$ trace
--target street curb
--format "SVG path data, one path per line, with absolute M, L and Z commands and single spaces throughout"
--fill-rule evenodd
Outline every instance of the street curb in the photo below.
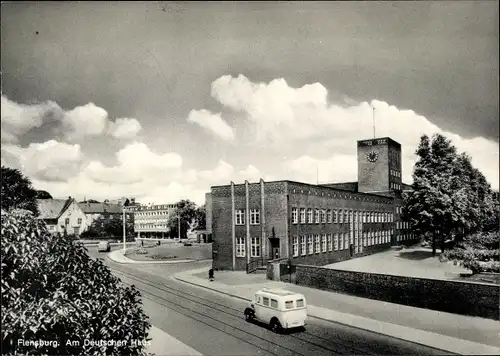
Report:
M 207 286 L 200 285 L 190 281 L 182 279 L 178 276 L 174 275 L 173 277 L 177 280 L 181 281 L 181 282 L 193 285 L 198 287 L 207 289 L 213 291 L 218 292 L 216 293 L 222 294 L 235 298 L 248 302 L 252 300 L 247 298 L 246 298 L 219 290 L 214 288 L 211 288 Z
M 211 259 L 191 260 L 183 259 L 185 260 L 169 261 L 142 261 L 134 260 L 125 256 L 123 256 L 134 262 L 131 262 L 119 261 L 110 256 L 112 255 L 111 254 L 117 251 L 119 250 L 117 250 L 107 254 L 106 257 L 110 260 L 116 263 L 129 265 L 140 264 L 142 265 L 147 264 L 176 264 L 189 263 L 200 262 L 211 261 Z
M 352 321 L 333 319 L 329 319 L 319 315 L 323 314 L 312 312 L 309 309 L 308 316 L 328 322 L 334 322 L 343 325 L 363 330 L 409 342 L 440 350 L 457 354 L 470 355 L 496 355 L 500 354 L 500 348 L 467 340 L 452 337 L 445 335 L 418 329 L 409 328 L 401 325 L 384 322 L 364 317 L 329 310 L 342 319 L 343 315 L 351 319 L 358 319 L 363 322 L 356 323 Z M 172 277 L 182 282 L 206 289 L 248 302 L 252 299 L 246 298 L 200 284 L 184 279 L 179 274 Z M 392 329 L 391 333 L 382 331 L 385 329 Z M 310 305 L 309 307 L 315 308 L 327 309 Z M 437 341 L 424 340 L 432 338 Z M 409 336 L 403 335 L 406 331 Z M 443 346 L 445 340 L 449 341 Z M 368 327 L 370 323 L 375 325 Z

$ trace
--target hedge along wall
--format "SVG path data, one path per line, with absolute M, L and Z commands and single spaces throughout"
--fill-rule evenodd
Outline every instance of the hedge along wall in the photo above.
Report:
M 418 278 L 370 273 L 337 270 L 322 267 L 302 265 L 294 265 L 292 269 L 292 276 L 287 272 L 281 276 L 281 280 L 319 289 L 338 292 L 356 296 L 422 308 L 499 320 L 500 308 L 499 303 L 500 299 L 499 286 L 494 284 L 478 283 Z

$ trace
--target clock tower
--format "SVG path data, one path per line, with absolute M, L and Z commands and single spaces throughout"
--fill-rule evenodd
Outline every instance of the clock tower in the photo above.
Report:
M 385 138 L 379 138 L 357 141 L 357 147 L 358 169 L 358 191 L 368 193 L 387 193 L 395 191 L 401 191 L 402 187 L 401 180 L 401 145 L 397 142 L 387 137 Z

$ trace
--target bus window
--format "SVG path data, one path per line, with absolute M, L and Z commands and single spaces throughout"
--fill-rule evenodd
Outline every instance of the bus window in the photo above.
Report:
M 271 299 L 271 307 L 274 308 L 278 308 L 278 304 L 277 300 L 273 299 Z
M 267 297 L 263 297 L 263 305 L 268 306 L 269 306 L 269 298 Z
M 297 303 L 297 308 L 305 307 L 304 306 L 304 301 L 303 299 L 299 299 L 295 302 Z
M 285 309 L 292 309 L 293 307 L 293 301 L 285 301 Z

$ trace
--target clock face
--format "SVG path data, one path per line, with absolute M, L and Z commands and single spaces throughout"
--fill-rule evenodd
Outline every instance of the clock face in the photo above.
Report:
M 371 150 L 366 156 L 367 160 L 370 162 L 376 162 L 378 158 L 379 154 L 375 151 Z

